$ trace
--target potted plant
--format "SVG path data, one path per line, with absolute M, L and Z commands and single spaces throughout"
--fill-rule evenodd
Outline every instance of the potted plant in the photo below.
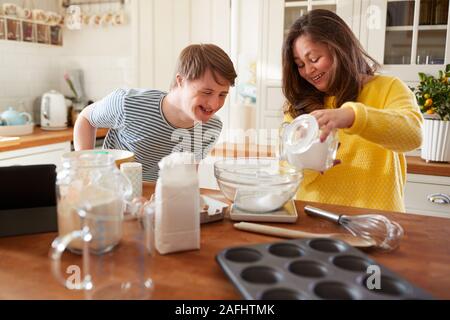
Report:
M 438 77 L 423 73 L 419 73 L 420 82 L 418 86 L 413 90 L 421 110 L 424 115 L 423 136 L 423 142 L 421 152 L 421 157 L 427 161 L 450 162 L 450 84 L 449 80 L 450 76 L 450 64 L 447 64 L 444 72 L 440 69 Z

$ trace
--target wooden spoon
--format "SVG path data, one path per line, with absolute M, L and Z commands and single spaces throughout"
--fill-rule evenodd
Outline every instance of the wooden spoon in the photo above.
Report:
M 270 226 L 253 223 L 244 222 L 234 223 L 234 227 L 240 230 L 264 234 L 278 237 L 289 238 L 329 238 L 341 240 L 345 242 L 354 247 L 371 247 L 375 246 L 375 242 L 372 240 L 370 240 L 348 234 L 338 233 L 313 233 Z

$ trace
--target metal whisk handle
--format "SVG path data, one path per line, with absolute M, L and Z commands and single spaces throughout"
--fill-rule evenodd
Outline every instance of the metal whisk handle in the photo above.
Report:
M 305 213 L 306 213 L 311 216 L 315 216 L 327 219 L 338 224 L 341 216 L 331 212 L 321 209 L 309 206 L 305 206 L 304 209 Z

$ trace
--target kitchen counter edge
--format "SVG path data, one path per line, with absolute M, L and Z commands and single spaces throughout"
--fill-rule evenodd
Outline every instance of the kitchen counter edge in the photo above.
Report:
M 39 127 L 35 127 L 32 135 L 20 136 L 19 143 L 2 147 L 0 144 L 0 152 L 17 150 L 20 149 L 45 145 L 69 141 L 73 141 L 73 126 L 64 130 L 52 131 L 43 130 Z M 235 144 L 222 144 L 216 145 L 211 154 L 215 156 L 250 157 L 260 156 L 269 157 L 275 155 L 275 148 L 272 146 L 254 146 Z M 411 174 L 415 174 L 450 177 L 450 163 L 427 162 L 417 156 L 406 156 L 407 162 L 407 171 Z M 108 128 L 98 128 L 96 134 L 97 139 L 107 136 Z
M 73 126 L 63 130 L 51 131 L 43 130 L 39 127 L 37 125 L 34 129 L 32 134 L 19 137 L 18 143 L 11 145 L 7 145 L 2 147 L 0 143 L 0 152 L 12 151 L 26 148 L 35 147 L 57 143 L 65 142 L 69 141 L 73 141 Z M 96 132 L 96 138 L 102 138 L 107 135 L 108 129 L 106 128 L 99 128 Z

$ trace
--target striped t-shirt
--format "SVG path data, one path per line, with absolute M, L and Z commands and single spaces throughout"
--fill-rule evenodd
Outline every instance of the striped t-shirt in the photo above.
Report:
M 136 161 L 143 165 L 143 179 L 147 181 L 157 181 L 159 171 L 158 162 L 164 157 L 173 152 L 193 152 L 197 161 L 205 157 L 218 139 L 222 128 L 222 123 L 218 117 L 214 116 L 206 123 L 197 123 L 191 128 L 185 129 L 173 127 L 165 118 L 162 112 L 162 101 L 167 93 L 158 90 L 138 89 L 119 89 L 94 104 L 89 121 L 93 127 L 110 128 L 103 145 L 104 149 L 120 149 L 134 152 Z

